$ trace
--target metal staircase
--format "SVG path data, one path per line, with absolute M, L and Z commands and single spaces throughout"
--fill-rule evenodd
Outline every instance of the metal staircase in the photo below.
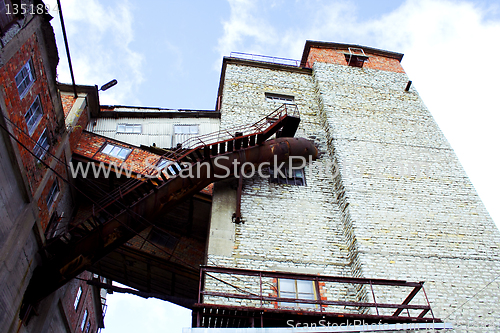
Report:
M 232 165 L 234 160 L 240 163 L 249 162 L 255 165 L 271 161 L 276 154 L 280 162 L 291 156 L 316 157 L 317 151 L 312 142 L 304 139 L 292 138 L 297 130 L 300 119 L 296 105 L 285 104 L 267 116 L 253 124 L 196 137 L 185 142 L 162 156 L 160 162 L 165 164 L 166 168 L 152 167 L 146 168 L 103 197 L 89 209 L 78 211 L 67 232 L 50 241 L 42 251 L 45 258 L 43 265 L 36 268 L 25 295 L 23 302 L 25 308 L 41 300 L 143 230 L 150 225 L 149 221 L 182 200 L 198 192 L 214 181 L 223 180 L 212 175 L 208 177 L 205 169 L 207 164 L 213 166 L 214 159 L 223 155 L 228 158 L 222 164 Z M 179 177 L 179 173 L 186 168 L 200 169 L 201 178 L 189 178 Z M 231 172 L 226 178 L 235 177 Z M 268 141 L 274 134 L 276 139 Z

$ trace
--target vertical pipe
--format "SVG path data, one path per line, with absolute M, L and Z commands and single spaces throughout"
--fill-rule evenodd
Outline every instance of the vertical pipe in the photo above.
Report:
M 64 42 L 69 65 L 70 73 L 72 81 L 74 96 L 75 100 L 78 97 L 77 94 L 76 86 L 74 76 L 72 65 L 69 48 L 64 21 L 63 16 L 60 0 L 57 0 L 58 7 L 59 9 L 59 13 L 62 29 Z

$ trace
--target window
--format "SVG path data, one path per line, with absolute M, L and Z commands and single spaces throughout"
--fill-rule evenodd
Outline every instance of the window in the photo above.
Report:
M 269 102 L 291 103 L 294 103 L 294 96 L 278 94 L 270 93 L 265 93 L 266 99 Z
M 115 145 L 107 142 L 101 152 L 108 155 L 125 160 L 128 156 L 131 153 L 132 149 Z
M 33 64 L 31 58 L 23 67 L 18 73 L 15 77 L 15 79 L 19 94 L 21 98 L 23 98 L 35 80 L 35 74 Z
M 158 162 L 156 166 L 156 167 L 158 170 L 162 170 L 167 166 L 168 162 L 172 162 L 166 159 L 162 158 L 158 161 Z
M 277 166 L 275 167 L 273 166 L 269 167 L 270 178 L 270 182 L 274 183 L 294 185 L 305 186 L 305 176 L 303 168 L 290 170 L 288 165 L 284 164 L 280 170 Z
M 85 325 L 88 315 L 88 311 L 86 308 L 82 319 L 81 326 L 81 328 L 80 326 L 82 332 L 84 331 Z
M 58 180 L 56 178 L 49 192 L 46 200 L 48 208 L 50 209 L 52 205 L 55 201 L 60 191 L 58 184 Z
M 48 137 L 47 130 L 45 130 L 40 137 L 37 142 L 33 150 L 33 153 L 39 158 L 37 159 L 42 159 L 45 154 L 48 150 L 50 146 Z
M 90 332 L 91 328 L 91 322 L 90 319 L 87 323 L 85 332 L 88 333 Z
M 79 286 L 76 297 L 74 303 L 74 307 L 75 311 L 77 309 L 81 298 L 82 292 L 82 288 L 83 287 Z
M 118 124 L 117 127 L 117 133 L 128 133 L 141 134 L 142 132 L 142 125 L 140 124 Z
M 177 134 L 198 134 L 198 125 L 174 125 L 174 133 Z
M 161 158 L 156 165 L 156 169 L 159 171 L 164 172 L 170 172 L 171 175 L 177 175 L 182 169 L 182 168 L 179 164 L 174 161 L 169 160 L 162 158 Z
M 38 95 L 35 100 L 30 107 L 24 116 L 27 126 L 29 134 L 30 135 L 32 134 L 39 122 L 42 117 L 43 114 L 39 97 Z
M 314 281 L 303 280 L 283 279 L 279 279 L 278 283 L 279 297 L 282 298 L 289 298 L 305 300 L 314 300 L 318 298 L 316 298 Z M 315 307 L 315 304 L 299 303 L 284 302 L 280 302 L 280 306 L 287 307 Z

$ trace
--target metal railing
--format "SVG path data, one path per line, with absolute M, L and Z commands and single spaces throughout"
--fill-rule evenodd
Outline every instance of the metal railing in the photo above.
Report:
M 247 135 L 259 133 L 263 132 L 268 127 L 281 118 L 286 115 L 295 117 L 299 117 L 297 105 L 293 104 L 284 104 L 270 114 L 264 117 L 255 123 L 237 126 L 231 128 L 218 131 L 199 136 L 193 137 L 181 143 L 179 148 L 175 149 L 178 151 L 182 149 L 194 149 L 219 142 L 236 138 L 236 133 L 241 133 L 238 137 L 243 137 Z
M 240 125 L 229 129 L 222 130 L 191 138 L 178 145 L 175 149 L 171 150 L 160 157 L 175 163 L 181 163 L 181 159 L 192 151 L 215 144 L 244 138 L 262 133 L 276 122 L 286 116 L 300 117 L 297 105 L 293 104 L 283 104 L 274 111 L 253 124 Z M 87 218 L 71 226 L 67 231 L 70 233 L 84 223 L 95 216 L 109 205 L 113 203 L 144 183 L 144 179 L 139 179 L 132 177 L 120 186 L 105 195 L 97 204 L 92 205 L 92 214 Z M 139 172 L 143 175 L 154 175 L 159 179 L 161 175 L 155 165 L 150 165 Z M 59 236 L 54 238 L 53 240 L 65 237 L 65 232 Z M 145 178 L 140 176 L 137 178 Z
M 231 52 L 229 57 L 249 60 L 265 62 L 270 63 L 290 66 L 310 68 L 309 63 L 302 64 L 301 60 L 292 59 L 276 57 L 261 55 L 247 53 L 237 52 Z
M 200 271 L 200 281 L 197 307 L 222 305 L 227 306 L 231 299 L 242 300 L 250 305 L 245 307 L 267 311 L 271 308 L 287 308 L 291 304 L 296 304 L 301 311 L 308 311 L 324 313 L 332 312 L 336 308 L 352 308 L 351 312 L 358 313 L 360 309 L 374 308 L 377 314 L 373 317 L 404 319 L 439 322 L 440 320 L 435 318 L 423 286 L 424 282 L 409 282 L 401 280 L 370 279 L 302 274 L 217 267 L 203 266 Z M 315 294 L 315 299 L 295 298 L 280 297 L 280 292 L 277 283 L 279 279 L 301 280 L 314 282 Z M 328 291 L 327 285 L 338 292 L 345 285 L 369 288 L 372 296 L 372 302 L 327 299 Z M 421 290 L 420 298 L 427 304 L 410 304 Z M 396 303 L 387 301 L 391 295 L 395 297 L 404 296 L 403 301 Z M 377 302 L 375 289 L 379 291 L 379 297 L 385 301 Z M 220 302 L 212 303 L 208 302 L 220 299 Z M 425 317 L 429 312 L 432 317 Z M 271 282 L 275 285 L 269 288 Z

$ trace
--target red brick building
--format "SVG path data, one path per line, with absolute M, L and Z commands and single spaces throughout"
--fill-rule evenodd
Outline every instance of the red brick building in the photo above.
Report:
M 0 332 L 96 332 L 103 324 L 103 308 L 100 288 L 91 286 L 82 280 L 94 279 L 92 273 L 84 272 L 38 304 L 21 308 L 24 294 L 35 268 L 46 260 L 44 249 L 53 238 L 62 233 L 75 210 L 75 198 L 66 166 L 71 157 L 71 152 L 87 122 L 89 109 L 98 105 L 96 88 L 79 87 L 78 98 L 61 92 L 68 88 L 56 83 L 56 68 L 59 60 L 53 31 L 50 24 L 51 16 L 43 10 L 16 14 L 14 5 L 20 5 L 20 1 L 0 1 L 0 133 L 0 217 Z M 75 101 L 79 101 L 83 116 L 69 118 Z M 37 1 L 21 1 L 24 5 L 37 7 L 44 5 Z

